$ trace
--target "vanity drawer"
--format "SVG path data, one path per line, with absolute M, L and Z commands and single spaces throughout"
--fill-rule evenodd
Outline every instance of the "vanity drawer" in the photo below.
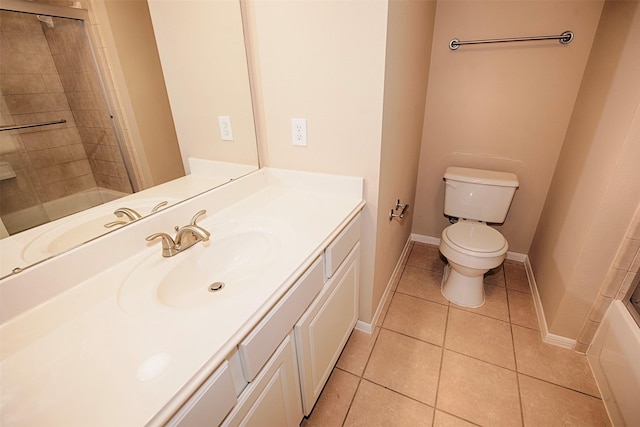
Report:
M 345 228 L 327 248 L 325 251 L 325 274 L 327 278 L 332 277 L 335 272 L 354 246 L 360 240 L 360 221 L 361 216 L 359 213 Z
M 322 287 L 324 279 L 322 257 L 319 257 L 305 273 L 265 317 L 239 346 L 239 351 L 245 377 L 247 381 L 251 382 L 306 309 L 311 303 Z
M 205 425 L 219 425 L 235 405 L 237 400 L 236 395 L 236 390 L 229 365 L 226 360 L 209 378 L 182 407 L 172 419 L 166 425 L 170 427 L 199 427 Z

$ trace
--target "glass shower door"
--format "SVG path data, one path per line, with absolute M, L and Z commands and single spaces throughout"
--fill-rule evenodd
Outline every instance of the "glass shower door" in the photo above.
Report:
M 84 21 L 77 19 L 54 17 L 0 9 L 0 126 L 0 216 L 6 232 L 10 235 L 131 193 L 132 187 L 126 165 L 95 63 Z

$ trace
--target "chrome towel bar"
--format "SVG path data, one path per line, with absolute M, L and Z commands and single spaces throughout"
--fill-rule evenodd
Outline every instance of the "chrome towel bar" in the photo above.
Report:
M 461 45 L 472 44 L 497 43 L 508 42 L 533 41 L 540 40 L 552 40 L 557 39 L 562 44 L 568 44 L 573 40 L 574 36 L 573 31 L 566 31 L 559 35 L 539 36 L 495 39 L 473 40 L 462 41 L 456 38 L 452 39 L 449 43 L 449 47 L 452 51 L 458 49 Z
M 66 123 L 66 119 L 59 119 L 61 120 L 39 123 L 35 124 L 21 125 L 12 125 L 0 126 L 0 131 L 6 131 L 23 129 L 43 126 L 59 124 L 63 124 Z

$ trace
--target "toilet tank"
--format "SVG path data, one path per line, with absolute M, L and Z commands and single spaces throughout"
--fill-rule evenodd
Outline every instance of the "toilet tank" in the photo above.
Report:
M 517 176 L 513 173 L 455 167 L 448 167 L 444 173 L 445 187 L 445 193 L 444 212 L 446 216 L 477 220 L 492 223 L 503 223 L 505 219 L 516 189 L 519 184 Z

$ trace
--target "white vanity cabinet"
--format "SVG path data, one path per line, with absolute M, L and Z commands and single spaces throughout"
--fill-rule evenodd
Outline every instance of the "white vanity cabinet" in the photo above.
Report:
M 325 284 L 317 297 L 294 327 L 298 356 L 304 413 L 308 416 L 312 410 L 355 325 L 358 316 L 359 292 L 359 262 L 360 214 L 349 223 L 324 251 L 325 269 Z
M 325 249 L 306 271 L 239 344 L 233 357 L 227 359 L 170 421 L 168 425 L 184 427 L 209 425 L 238 426 L 299 426 L 304 415 L 309 415 L 357 321 L 358 305 L 360 216 L 358 214 Z
M 358 315 L 359 242 L 352 250 L 335 275 L 325 285 L 321 293 L 299 321 L 294 328 L 298 352 L 298 356 L 304 412 L 308 416 L 312 410 L 342 351 L 355 325 Z

